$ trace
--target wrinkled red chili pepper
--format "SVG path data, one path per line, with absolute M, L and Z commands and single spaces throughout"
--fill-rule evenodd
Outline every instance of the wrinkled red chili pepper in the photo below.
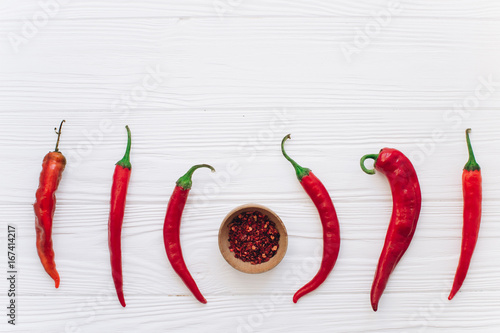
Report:
M 124 299 L 123 288 L 122 261 L 121 250 L 121 234 L 125 208 L 127 191 L 131 172 L 130 154 L 131 144 L 131 133 L 129 127 L 126 127 L 128 137 L 126 151 L 122 159 L 116 163 L 113 178 L 113 182 L 111 192 L 109 220 L 108 221 L 108 243 L 110 256 L 112 275 L 115 287 L 120 304 L 124 307 L 127 306 Z
M 193 294 L 197 300 L 204 304 L 208 303 L 199 290 L 187 267 L 183 258 L 180 242 L 180 226 L 182 214 L 187 200 L 188 195 L 192 185 L 192 175 L 196 169 L 204 167 L 210 169 L 215 173 L 215 169 L 211 166 L 206 164 L 200 164 L 192 167 L 181 177 L 177 181 L 172 195 L 169 200 L 163 229 L 164 243 L 167 256 L 174 270 Z
M 462 182 L 464 206 L 463 211 L 463 227 L 462 236 L 461 253 L 452 288 L 448 299 L 451 300 L 460 289 L 465 279 L 477 241 L 480 226 L 482 206 L 482 179 L 480 166 L 476 162 L 469 136 L 471 129 L 466 129 L 466 138 L 469 155 L 469 159 L 463 170 Z
M 379 301 L 386 286 L 390 275 L 406 251 L 409 246 L 415 231 L 421 208 L 421 192 L 417 176 L 414 168 L 409 159 L 402 153 L 396 149 L 384 148 L 377 154 L 364 155 L 361 159 L 361 167 L 364 172 L 368 174 L 374 174 L 376 170 L 384 174 L 387 178 L 390 184 L 393 198 L 393 210 L 384 245 L 379 260 L 375 276 L 371 290 L 371 304 L 374 311 L 377 311 Z M 370 170 L 365 167 L 364 163 L 366 159 L 374 159 L 374 170 Z
M 314 175 L 310 169 L 301 167 L 292 159 L 287 155 L 284 149 L 284 144 L 286 140 L 290 138 L 290 133 L 283 138 L 281 145 L 281 149 L 284 156 L 293 166 L 296 172 L 297 177 L 302 186 L 317 208 L 322 223 L 323 231 L 323 255 L 321 264 L 319 270 L 312 280 L 297 291 L 293 297 L 293 302 L 296 303 L 303 296 L 313 291 L 321 285 L 326 279 L 336 263 L 340 247 L 340 236 L 339 223 L 333 203 L 327 190 L 318 178 Z
M 65 120 L 60 123 L 59 131 L 54 129 L 57 135 L 57 140 L 55 150 L 46 154 L 43 160 L 39 181 L 39 186 L 36 192 L 36 200 L 34 204 L 36 235 L 36 245 L 38 254 L 45 270 L 55 282 L 55 287 L 58 288 L 60 283 L 60 278 L 56 268 L 52 240 L 52 232 L 53 216 L 55 211 L 56 203 L 55 193 L 57 189 L 66 164 L 66 160 L 62 153 L 58 149 L 62 126 Z

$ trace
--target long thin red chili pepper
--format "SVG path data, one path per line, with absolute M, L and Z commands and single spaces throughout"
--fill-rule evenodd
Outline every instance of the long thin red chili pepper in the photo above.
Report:
M 290 138 L 290 133 L 283 138 L 281 145 L 281 149 L 284 156 L 293 166 L 296 172 L 297 177 L 300 183 L 315 205 L 319 213 L 323 229 L 323 255 L 321 264 L 319 270 L 312 280 L 297 291 L 293 297 L 293 302 L 296 303 L 303 296 L 315 290 L 325 281 L 335 264 L 339 253 L 340 245 L 340 234 L 338 218 L 331 198 L 327 190 L 318 178 L 314 175 L 310 169 L 302 167 L 287 155 L 284 149 L 284 144 L 286 140 Z
M 390 184 L 393 198 L 393 210 L 384 245 L 379 260 L 375 276 L 371 290 L 371 304 L 374 311 L 377 311 L 379 301 L 386 286 L 390 275 L 406 251 L 410 244 L 416 228 L 421 208 L 421 192 L 417 176 L 414 168 L 409 159 L 402 153 L 396 149 L 384 148 L 377 154 L 364 155 L 361 159 L 361 169 L 368 174 L 374 174 L 376 170 L 384 174 L 387 178 Z M 364 165 L 365 159 L 374 159 L 374 170 L 367 169 Z
M 204 304 L 208 303 L 199 290 L 187 267 L 183 258 L 180 242 L 180 226 L 182 214 L 192 185 L 192 175 L 196 169 L 204 167 L 210 169 L 215 173 L 215 169 L 211 166 L 206 164 L 200 164 L 192 167 L 181 177 L 177 181 L 173 193 L 170 198 L 167 209 L 164 224 L 163 234 L 164 238 L 164 243 L 167 256 L 174 270 L 193 294 L 197 300 Z
M 464 206 L 463 211 L 463 225 L 461 253 L 452 289 L 448 298 L 450 301 L 460 289 L 465 279 L 477 241 L 480 226 L 482 207 L 482 179 L 480 166 L 476 162 L 469 136 L 471 129 L 466 129 L 466 138 L 469 155 L 469 159 L 463 170 L 462 182 Z
M 52 240 L 52 232 L 53 216 L 55 211 L 56 203 L 55 193 L 57 189 L 66 164 L 66 160 L 62 153 L 58 149 L 62 126 L 65 120 L 60 123 L 59 131 L 55 128 L 56 134 L 58 135 L 55 150 L 46 154 L 43 160 L 39 181 L 39 186 L 36 192 L 36 200 L 34 204 L 36 235 L 36 245 L 38 254 L 45 270 L 55 282 L 55 287 L 58 288 L 60 283 L 60 278 L 56 268 Z
M 116 163 L 113 178 L 113 182 L 111 192 L 110 209 L 108 225 L 108 241 L 110 256 L 112 275 L 115 287 L 120 304 L 124 307 L 126 306 L 124 298 L 123 289 L 122 261 L 121 250 L 121 234 L 125 208 L 127 191 L 131 172 L 130 154 L 131 144 L 131 133 L 127 124 L 126 128 L 128 137 L 126 150 L 122 159 Z

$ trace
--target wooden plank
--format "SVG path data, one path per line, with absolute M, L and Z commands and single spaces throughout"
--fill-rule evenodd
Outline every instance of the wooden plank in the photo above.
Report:
M 500 5 L 491 1 L 410 1 L 385 24 L 376 13 L 388 7 L 388 1 L 234 1 L 222 15 L 212 1 L 70 1 L 45 23 L 40 23 L 31 38 L 21 36 L 34 15 L 40 15 L 39 1 L 4 1 L 0 5 L 0 140 L 4 159 L 1 164 L 0 209 L 3 223 L 17 226 L 18 298 L 18 324 L 14 329 L 1 320 L 0 331 L 89 332 L 181 331 L 222 332 L 376 332 L 495 331 L 500 324 L 499 208 L 500 182 L 497 167 L 499 108 Z M 360 171 L 358 158 L 386 146 L 402 149 L 415 163 L 424 195 L 422 213 L 413 243 L 392 276 L 377 314 L 369 306 L 370 286 L 391 213 L 390 186 L 381 175 L 367 176 Z M 217 232 L 222 219 L 234 206 L 255 201 L 271 208 L 283 218 L 290 236 L 288 254 L 277 268 L 263 275 L 245 275 L 234 270 L 221 258 L 217 245 Z M 43 270 L 36 255 L 32 203 L 43 156 L 54 144 L 53 127 L 66 118 L 61 147 L 69 161 L 59 191 L 54 227 L 54 247 L 62 284 L 58 291 Z M 292 169 L 279 150 L 280 139 L 289 132 L 294 138 L 286 144 L 289 153 L 300 163 L 314 170 L 332 195 L 340 218 L 342 242 L 338 264 L 323 286 L 294 305 L 291 294 L 314 275 L 319 265 L 322 234 L 317 212 L 298 183 Z M 461 171 L 467 157 L 463 130 L 473 127 L 473 144 L 484 175 L 484 211 L 479 240 L 467 280 L 453 303 L 446 300 L 458 260 L 462 224 Z M 115 297 L 110 274 L 107 235 L 108 200 L 114 163 L 121 157 L 125 144 L 125 123 L 130 125 L 133 133 L 132 174 L 123 233 L 126 310 L 120 307 Z M 176 179 L 194 163 L 212 163 L 219 172 L 198 171 L 183 219 L 181 239 L 187 264 L 209 303 L 205 306 L 197 303 L 170 267 L 163 249 L 162 228 L 166 205 Z M 0 305 L 7 304 L 5 280 L 0 286 Z M 26 38 L 16 48 L 12 33 Z M 6 272 L 6 259 L 1 257 L 0 271 Z M 380 31 L 362 36 L 379 25 Z
M 364 0 L 355 2 L 343 0 L 339 1 L 317 0 L 297 0 L 292 2 L 283 0 L 214 0 L 204 1 L 200 0 L 168 1 L 155 0 L 133 1 L 117 3 L 110 0 L 99 1 L 93 0 L 88 1 L 68 0 L 46 0 L 41 3 L 60 5 L 46 6 L 46 10 L 36 1 L 26 1 L 4 0 L 1 6 L 3 20 L 20 20 L 31 17 L 36 12 L 45 11 L 54 19 L 102 19 L 144 17 L 215 17 L 219 18 L 236 17 L 319 17 L 323 16 L 336 17 L 356 17 L 360 16 L 369 17 L 387 9 L 396 7 L 400 8 L 398 16 L 416 17 L 457 18 L 474 18 L 478 19 L 489 18 L 498 18 L 500 14 L 500 7 L 496 2 L 484 0 L 475 1 L 471 0 L 457 2 L 453 1 L 388 1 L 378 0 L 374 1 Z
M 469 332 L 474 329 L 489 331 L 500 324 L 497 314 L 500 292 L 478 292 L 460 295 L 460 301 L 450 302 L 445 299 L 445 292 L 435 293 L 406 293 L 396 294 L 386 293 L 384 301 L 385 309 L 381 308 L 377 314 L 370 310 L 366 294 L 334 295 L 320 295 L 304 298 L 298 305 L 284 300 L 281 294 L 245 296 L 218 296 L 210 299 L 208 305 L 197 304 L 187 297 L 138 296 L 130 297 L 130 304 L 125 310 L 115 305 L 111 296 L 106 290 L 100 294 L 93 297 L 47 297 L 27 296 L 23 297 L 25 307 L 21 318 L 26 322 L 15 331 L 22 332 L 30 332 L 43 326 L 46 330 L 68 332 L 75 331 L 82 332 L 109 331 L 114 330 L 122 332 L 133 331 L 139 327 L 147 331 L 166 331 L 164 330 L 214 332 L 218 331 L 237 332 L 289 332 L 291 327 L 297 331 L 331 332 L 332 328 L 339 332 L 357 332 L 364 331 L 379 332 L 444 331 Z M 386 307 L 389 302 L 393 303 L 393 307 Z
M 369 39 L 365 47 L 355 41 L 359 32 L 367 23 L 365 18 L 328 18 L 234 19 L 221 21 L 215 18 L 183 20 L 143 19 L 99 20 L 90 25 L 85 21 L 72 21 L 51 25 L 19 47 L 17 54 L 7 40 L 3 39 L 5 48 L 1 51 L 3 73 L 0 77 L 0 96 L 3 100 L 1 111 L 38 110 L 105 110 L 118 113 L 148 109 L 163 110 L 185 108 L 283 107 L 341 109 L 357 107 L 374 108 L 430 107 L 451 109 L 450 112 L 468 114 L 481 107 L 498 107 L 500 74 L 495 63 L 499 52 L 500 23 L 465 20 L 442 20 L 415 18 L 398 19 Z M 3 22 L 0 26 L 7 31 L 14 28 L 15 24 Z

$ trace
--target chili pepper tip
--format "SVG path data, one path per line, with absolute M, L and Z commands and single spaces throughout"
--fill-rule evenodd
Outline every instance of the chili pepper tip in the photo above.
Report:
M 58 273 L 55 269 L 54 271 L 48 272 L 50 277 L 54 280 L 56 289 L 59 288 L 60 282 L 60 278 Z

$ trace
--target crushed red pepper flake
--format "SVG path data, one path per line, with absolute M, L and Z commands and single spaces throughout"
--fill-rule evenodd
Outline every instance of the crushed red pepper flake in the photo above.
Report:
M 229 240 L 230 245 L 229 250 L 234 253 L 235 257 L 245 262 L 249 262 L 254 265 L 269 261 L 277 252 L 279 245 L 280 234 L 276 227 L 275 223 L 269 220 L 268 216 L 257 211 L 251 211 L 240 214 L 232 220 L 229 226 Z

